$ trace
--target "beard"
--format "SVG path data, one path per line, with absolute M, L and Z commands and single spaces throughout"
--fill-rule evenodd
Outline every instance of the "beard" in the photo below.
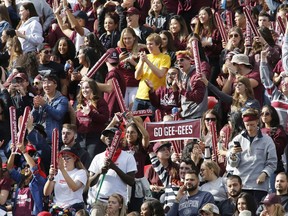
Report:
M 192 192 L 196 190 L 198 187 L 198 185 L 188 185 L 190 186 L 186 185 L 186 189 L 188 192 Z
M 229 193 L 229 196 L 233 198 L 234 198 L 238 197 L 241 192 L 241 189 L 240 191 L 232 190 L 232 193 Z

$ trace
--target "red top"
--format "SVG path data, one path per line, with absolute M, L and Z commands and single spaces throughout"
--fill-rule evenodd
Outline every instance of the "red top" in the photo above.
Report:
M 106 76 L 105 83 L 107 83 L 107 81 L 113 78 L 114 78 L 118 81 L 123 97 L 125 96 L 126 88 L 126 84 L 125 80 L 123 76 L 123 69 L 119 68 L 114 68 L 110 71 L 108 73 Z M 114 90 L 110 93 L 104 93 L 104 98 L 108 105 L 109 110 L 110 114 L 110 117 L 113 118 L 114 114 L 114 113 L 121 112 L 120 107 L 117 100 L 115 91 Z

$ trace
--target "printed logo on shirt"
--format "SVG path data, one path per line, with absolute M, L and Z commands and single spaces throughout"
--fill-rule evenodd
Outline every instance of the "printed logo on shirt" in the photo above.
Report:
M 62 179 L 58 182 L 61 184 L 66 184 L 66 181 L 63 179 Z
M 160 104 L 163 105 L 168 106 L 166 105 L 176 106 L 175 100 L 174 97 L 173 93 L 169 98 L 169 95 L 167 94 L 165 94 L 162 100 L 162 97 L 160 100 Z
M 197 208 L 198 210 L 199 206 L 199 200 L 188 200 L 184 202 L 179 204 L 179 211 L 183 210 L 184 208 L 186 212 L 186 208 Z M 184 215 L 186 215 L 185 213 Z

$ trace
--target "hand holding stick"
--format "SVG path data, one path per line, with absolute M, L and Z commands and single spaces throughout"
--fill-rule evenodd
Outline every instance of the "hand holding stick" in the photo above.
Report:
M 212 147 L 213 153 L 215 157 L 215 160 L 218 164 L 217 153 L 217 148 L 218 150 L 217 141 L 217 136 L 216 127 L 216 123 L 211 121 L 210 123 L 209 121 L 210 131 L 212 135 Z
M 59 140 L 59 132 L 57 128 L 54 128 L 52 132 L 52 146 L 51 151 L 52 149 L 51 156 L 51 166 L 53 166 L 55 170 L 55 172 L 57 172 L 58 164 L 58 156 Z
M 120 141 L 121 133 L 118 129 L 115 134 L 113 138 L 112 142 L 109 148 L 109 152 L 108 157 L 104 160 L 107 161 L 108 161 L 112 159 L 115 153 L 118 148 L 119 143 Z M 98 199 L 101 189 L 102 186 L 106 175 L 106 173 L 103 173 L 100 183 L 99 188 L 97 193 L 95 202 L 99 201 L 98 200 Z

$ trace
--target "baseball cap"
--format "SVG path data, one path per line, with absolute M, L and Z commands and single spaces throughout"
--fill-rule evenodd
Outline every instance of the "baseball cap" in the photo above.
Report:
M 208 203 L 204 205 L 199 211 L 199 213 L 204 212 L 212 214 L 219 214 L 219 210 L 217 206 L 216 205 L 211 203 Z
M 281 204 L 281 197 L 275 194 L 276 193 L 273 193 L 269 194 L 265 197 L 263 201 L 261 201 L 262 204 L 269 205 L 276 204 L 278 204 L 276 203 Z
M 78 153 L 75 148 L 65 147 L 59 152 L 59 156 L 65 154 L 67 154 L 71 156 L 79 159 Z
M 249 66 L 251 66 L 249 59 L 249 58 L 247 55 L 243 54 L 236 54 L 234 55 L 233 56 L 231 62 L 231 63 L 242 64 Z
M 161 148 L 166 147 L 171 147 L 171 143 L 170 142 L 164 143 L 158 142 L 153 146 L 153 150 L 156 154 Z
M 73 13 L 73 14 L 75 18 L 80 18 L 85 20 L 86 23 L 88 21 L 88 17 L 86 13 L 84 11 L 80 10 L 77 11 Z
M 115 63 L 119 63 L 119 55 L 117 51 L 113 48 L 111 48 L 106 51 L 110 53 L 111 53 L 109 57 L 108 57 L 106 61 L 112 64 Z
M 108 128 L 102 131 L 102 135 L 106 136 L 110 135 L 108 134 L 111 133 L 115 134 L 117 130 L 118 132 L 119 129 L 115 127 L 111 127 L 109 128 Z
M 20 78 L 24 80 L 28 81 L 28 76 L 24 73 L 17 73 L 13 78 L 13 79 L 18 78 Z
M 136 8 L 135 7 L 131 7 L 124 13 L 132 15 L 135 14 L 140 15 L 140 11 Z

